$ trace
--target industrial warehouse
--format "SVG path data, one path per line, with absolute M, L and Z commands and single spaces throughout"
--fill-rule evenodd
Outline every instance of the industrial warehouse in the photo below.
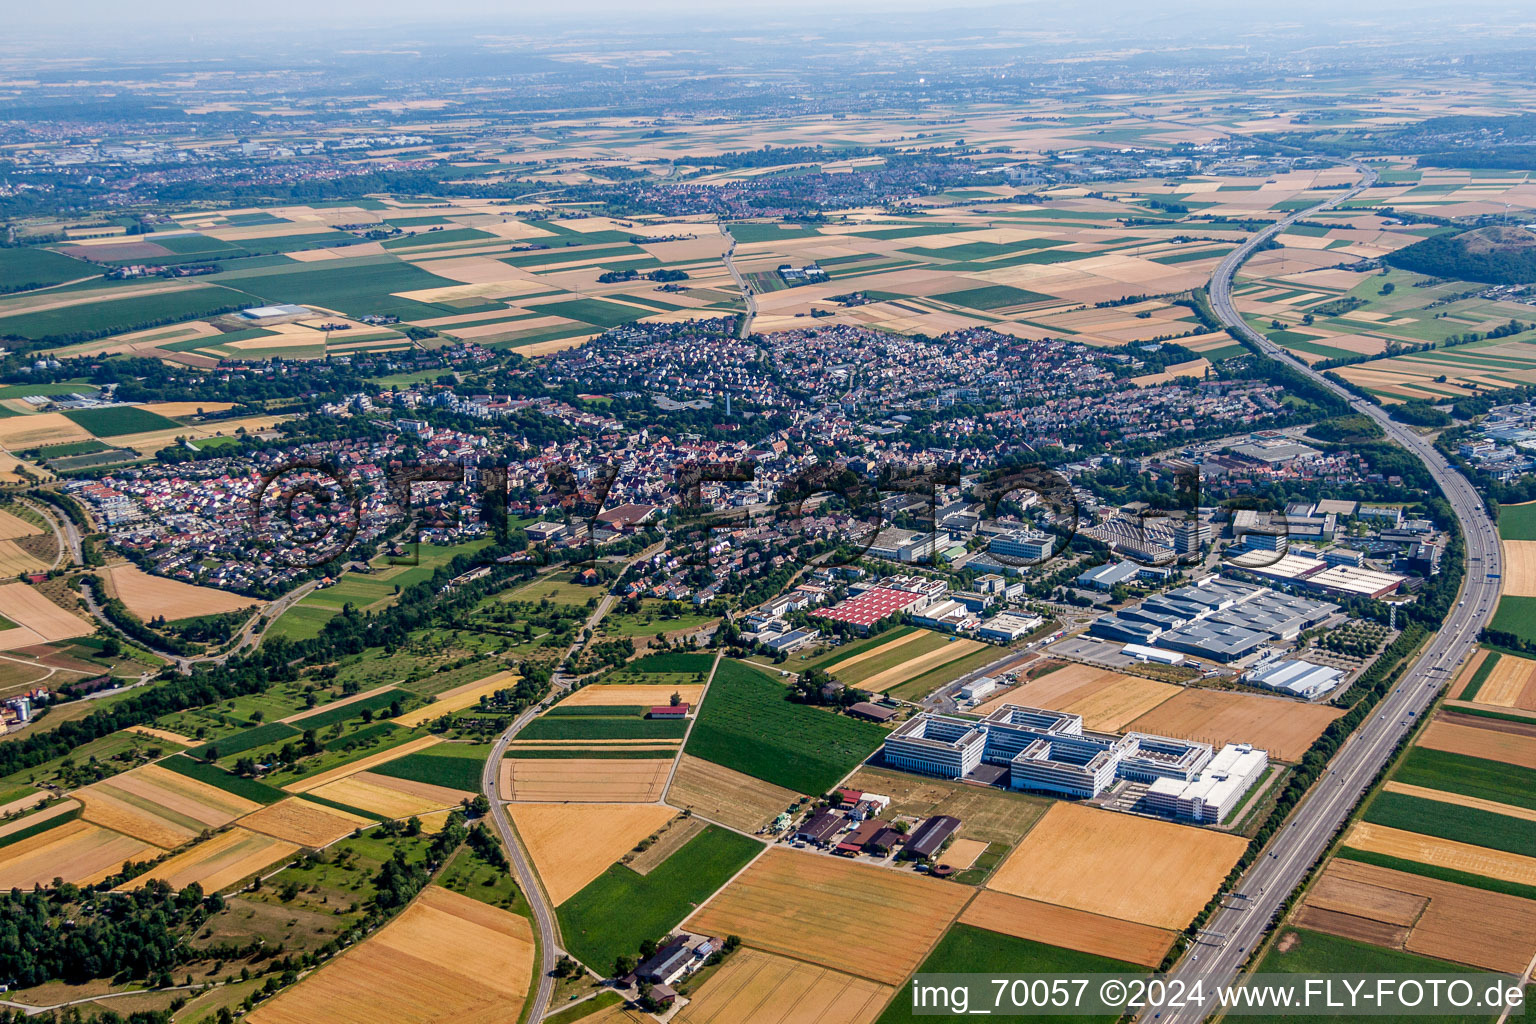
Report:
M 1322 624 L 1340 611 L 1338 604 L 1274 591 L 1263 587 L 1213 576 L 1150 598 L 1138 605 L 1098 618 L 1089 629 L 1089 635 L 1142 648 L 1159 648 L 1225 663 L 1242 660 L 1274 642 L 1292 640 L 1304 630 Z

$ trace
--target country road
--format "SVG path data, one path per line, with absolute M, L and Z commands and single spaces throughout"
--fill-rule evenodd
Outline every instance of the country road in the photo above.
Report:
M 1323 203 L 1293 214 L 1253 237 L 1227 256 L 1216 269 L 1209 287 L 1213 311 L 1233 332 L 1351 403 L 1355 410 L 1374 419 L 1391 438 L 1422 460 L 1454 509 L 1467 543 L 1467 574 L 1458 603 L 1402 678 L 1340 749 L 1324 774 L 1205 929 L 1170 976 L 1190 986 L 1200 982 L 1206 991 L 1232 983 L 1246 958 L 1262 939 L 1281 904 L 1321 856 L 1396 747 L 1455 674 L 1495 610 L 1502 572 L 1501 551 L 1494 525 L 1474 487 L 1427 440 L 1407 426 L 1391 419 L 1382 408 L 1353 395 L 1245 324 L 1232 301 L 1232 282 L 1239 267 L 1263 244 L 1297 220 L 1340 204 L 1374 184 L 1377 172 L 1357 162 L 1362 182 Z M 1214 1012 L 1215 1007 L 1190 1005 L 1161 1011 L 1159 1021 L 1194 1024 Z

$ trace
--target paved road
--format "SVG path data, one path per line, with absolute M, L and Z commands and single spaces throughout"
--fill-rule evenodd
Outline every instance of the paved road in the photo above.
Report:
M 739 339 L 746 339 L 750 332 L 753 320 L 757 314 L 757 300 L 753 291 L 746 283 L 733 261 L 736 242 L 724 221 L 719 221 L 719 231 L 731 242 L 722 257 L 726 267 L 741 291 L 746 303 L 746 312 L 738 323 L 736 335 Z
M 1232 982 L 1244 960 L 1266 932 L 1278 907 L 1319 858 L 1403 736 L 1449 682 L 1495 610 L 1500 582 L 1488 575 L 1502 575 L 1501 553 L 1494 526 L 1474 488 L 1428 441 L 1406 426 L 1390 419 L 1380 407 L 1357 398 L 1285 352 L 1243 322 L 1233 303 L 1231 291 L 1234 273 L 1257 248 L 1294 221 L 1339 204 L 1375 183 L 1376 172 L 1356 163 L 1363 176 L 1360 184 L 1319 205 L 1285 218 L 1229 254 L 1216 269 L 1209 288 L 1215 314 L 1233 331 L 1351 402 L 1355 409 L 1377 421 L 1389 436 L 1423 460 L 1458 516 L 1467 544 L 1467 575 L 1460 600 L 1419 658 L 1335 756 L 1329 768 L 1222 909 L 1210 921 L 1205 932 L 1172 974 L 1187 984 L 1202 982 L 1206 991 Z M 1209 1008 L 1191 1007 L 1161 1012 L 1158 1020 L 1190 1024 L 1206 1018 Z

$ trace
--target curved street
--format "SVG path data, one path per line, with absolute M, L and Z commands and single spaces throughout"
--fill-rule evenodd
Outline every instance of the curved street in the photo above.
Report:
M 1377 172 L 1354 161 L 1362 182 L 1328 201 L 1289 216 L 1249 240 L 1226 257 L 1217 268 L 1208 287 L 1214 312 L 1231 331 L 1350 402 L 1355 410 L 1374 419 L 1392 439 L 1422 460 L 1455 512 L 1466 540 L 1467 574 L 1458 602 L 1403 677 L 1341 748 L 1322 777 L 1212 919 L 1170 976 L 1189 986 L 1201 983 L 1206 993 L 1232 983 L 1247 957 L 1262 939 L 1283 902 L 1322 855 L 1401 740 L 1454 676 L 1496 608 L 1502 571 L 1501 552 L 1494 524 L 1474 487 L 1425 438 L 1406 425 L 1391 419 L 1381 407 L 1359 398 L 1276 345 L 1244 322 L 1233 303 L 1232 288 L 1236 271 L 1259 247 L 1296 221 L 1342 203 L 1373 185 Z M 1215 1007 L 1190 1006 L 1161 1011 L 1158 1019 L 1187 1024 L 1203 1020 Z

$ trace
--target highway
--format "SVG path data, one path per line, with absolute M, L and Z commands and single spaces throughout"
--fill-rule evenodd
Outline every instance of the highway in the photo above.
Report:
M 730 233 L 727 223 L 722 220 L 718 222 L 720 232 L 729 240 L 729 246 L 722 256 L 724 264 L 742 293 L 745 304 L 745 311 L 737 326 L 736 337 L 740 339 L 746 339 L 750 333 L 753 321 L 757 313 L 757 299 L 751 287 L 747 284 L 733 260 L 736 241 Z
M 1375 183 L 1376 171 L 1355 162 L 1362 175 L 1360 183 L 1321 204 L 1291 215 L 1250 239 L 1226 257 L 1215 271 L 1209 287 L 1212 308 L 1226 326 L 1276 359 L 1285 362 L 1320 385 L 1346 398 L 1355 410 L 1374 419 L 1392 439 L 1421 458 L 1453 508 L 1466 539 L 1467 575 L 1459 600 L 1416 661 L 1340 749 L 1323 776 L 1237 887 L 1170 975 L 1187 986 L 1202 983 L 1205 992 L 1232 983 L 1247 956 L 1262 939 L 1279 907 L 1328 847 L 1332 839 L 1406 733 L 1451 680 L 1495 611 L 1502 572 L 1501 551 L 1494 525 L 1470 482 L 1418 433 L 1388 417 L 1383 409 L 1353 395 L 1244 324 L 1232 300 L 1233 276 L 1250 255 L 1293 222 L 1342 203 Z M 1210 1004 L 1143 1013 L 1140 1019 L 1194 1024 L 1216 1011 Z

